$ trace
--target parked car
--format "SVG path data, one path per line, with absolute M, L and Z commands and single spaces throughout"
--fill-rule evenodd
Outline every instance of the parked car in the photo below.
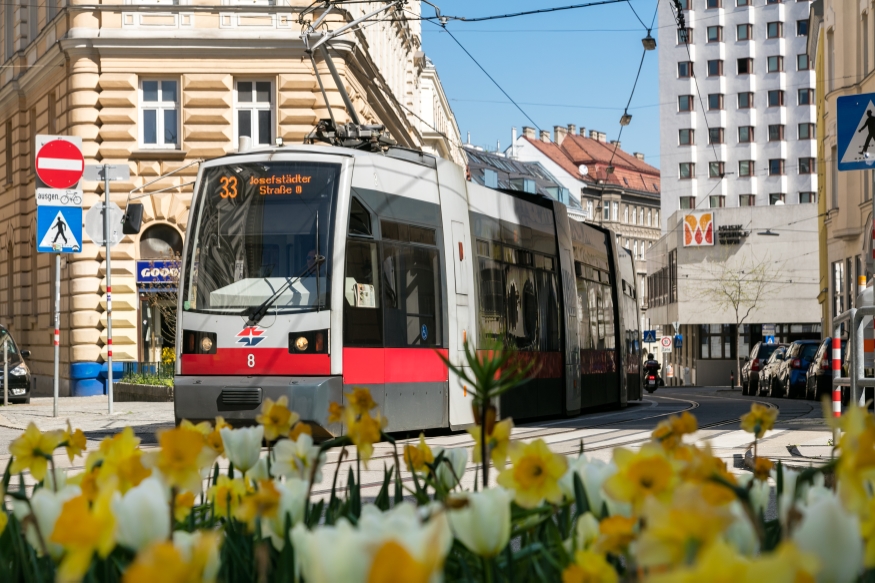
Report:
M 806 398 L 813 400 L 819 400 L 826 395 L 831 395 L 833 385 L 832 382 L 833 374 L 831 361 L 832 357 L 832 338 L 827 338 L 820 343 L 818 350 L 809 365 L 806 376 Z M 847 340 L 841 339 L 841 345 L 842 361 L 844 361 Z
M 779 367 L 775 380 L 779 395 L 789 398 L 805 397 L 807 390 L 806 376 L 809 366 L 817 352 L 821 341 L 813 340 L 797 340 L 788 345 L 784 359 Z
M 772 353 L 760 372 L 759 387 L 759 392 L 755 394 L 763 394 L 770 397 L 775 397 L 782 396 L 777 386 L 777 376 L 780 367 L 783 363 L 787 347 L 786 345 L 779 345 Z
M 749 356 L 745 358 L 745 362 L 741 371 L 741 382 L 744 395 L 758 395 L 760 391 L 760 373 L 763 367 L 776 349 L 782 345 L 778 344 L 767 344 L 763 342 L 757 342 L 754 346 Z
M 33 380 L 29 368 L 24 359 L 30 357 L 30 350 L 20 350 L 13 337 L 5 327 L 0 326 L 0 404 L 2 404 L 3 394 L 3 382 L 2 341 L 8 337 L 7 348 L 9 387 L 8 399 L 9 403 L 30 403 Z

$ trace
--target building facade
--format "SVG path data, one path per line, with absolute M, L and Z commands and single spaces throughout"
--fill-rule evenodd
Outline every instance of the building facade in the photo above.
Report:
M 845 153 L 839 151 L 836 127 L 837 116 L 836 105 L 838 97 L 875 92 L 875 1 L 847 2 L 836 0 L 817 0 L 811 3 L 809 52 L 818 74 L 823 81 L 817 92 L 818 150 L 821 178 L 821 199 L 819 216 L 820 258 L 820 299 L 823 319 L 829 331 L 834 316 L 854 306 L 860 286 L 865 286 L 873 271 L 866 259 L 872 257 L 873 193 L 875 189 L 875 170 L 838 171 L 837 163 Z
M 128 164 L 131 180 L 113 184 L 112 200 L 124 208 L 128 192 L 172 171 L 185 169 L 146 188 L 144 192 L 164 191 L 144 198 L 145 216 L 141 235 L 127 237 L 113 249 L 113 356 L 120 360 L 152 360 L 161 357 L 157 338 L 172 342 L 172 334 L 161 333 L 160 302 L 150 301 L 153 290 L 138 281 L 137 261 L 173 260 L 181 252 L 197 161 L 235 152 L 241 137 L 248 136 L 254 145 L 303 142 L 319 120 L 330 117 L 301 35 L 308 21 L 316 21 L 322 10 L 298 20 L 309 2 L 276 3 L 272 0 L 142 0 L 97 4 L 74 0 L 41 3 L 11 2 L 3 5 L 0 83 L 0 173 L 4 186 L 0 216 L 0 316 L 22 346 L 29 349 L 38 392 L 51 391 L 53 272 L 48 254 L 35 253 L 34 144 L 36 134 L 80 136 L 86 163 Z M 362 122 L 383 124 L 399 145 L 424 149 L 463 164 L 459 133 L 434 69 L 422 52 L 420 22 L 402 17 L 420 8 L 415 1 L 390 17 L 350 31 L 331 43 L 329 52 Z M 102 362 L 106 354 L 105 258 L 103 249 L 86 241 L 81 254 L 65 257 L 61 277 L 61 339 L 62 377 L 73 362 Z M 365 2 L 334 8 L 319 30 L 329 32 L 385 3 Z M 315 59 L 335 118 L 341 123 L 350 119 L 324 60 Z M 103 197 L 102 185 L 83 181 L 85 211 Z M 61 380 L 62 395 L 71 392 L 70 381 Z
M 585 127 L 567 126 L 555 126 L 552 140 L 548 131 L 537 132 L 532 128 L 524 127 L 522 135 L 515 139 L 508 153 L 517 160 L 538 162 L 562 183 L 571 194 L 572 206 L 579 206 L 579 211 L 569 210 L 569 216 L 604 226 L 613 232 L 619 245 L 629 250 L 635 262 L 639 297 L 643 311 L 647 294 L 645 252 L 660 238 L 661 183 L 659 170 L 645 162 L 642 154 L 624 152 L 616 141 L 607 142 L 605 133 L 591 129 L 587 138 Z
M 746 207 L 677 211 L 669 216 L 667 233 L 647 253 L 649 289 L 647 316 L 658 335 L 675 336 L 674 323 L 678 323 L 681 345 L 670 353 L 656 355 L 663 360 L 668 383 L 707 386 L 729 386 L 731 372 L 736 371 L 736 354 L 743 360 L 756 342 L 763 340 L 765 335 L 774 335 L 776 342 L 821 338 L 820 312 L 816 298 L 819 278 L 817 261 L 818 243 L 816 236 L 817 212 L 815 205 L 772 206 L 760 208 Z M 733 305 L 714 291 L 726 287 L 742 316 L 750 311 L 739 329 Z M 793 223 L 792 229 L 781 228 L 788 221 Z M 734 342 L 736 334 L 739 338 L 737 351 Z
M 667 227 L 668 217 L 677 210 L 806 203 L 815 203 L 817 188 L 815 76 L 807 50 L 809 0 L 680 0 L 685 27 L 681 30 L 673 1 L 659 5 L 659 46 L 660 107 L 663 228 Z

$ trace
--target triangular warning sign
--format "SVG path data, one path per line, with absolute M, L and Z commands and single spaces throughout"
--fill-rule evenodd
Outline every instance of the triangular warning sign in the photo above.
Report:
M 865 162 L 868 165 L 875 165 L 875 105 L 871 100 L 865 109 L 852 137 L 841 159 L 842 164 Z
M 66 219 L 60 210 L 57 214 L 51 221 L 51 225 L 40 242 L 38 246 L 44 248 L 53 248 L 57 250 L 69 250 L 78 251 L 81 247 L 81 242 L 77 241 Z

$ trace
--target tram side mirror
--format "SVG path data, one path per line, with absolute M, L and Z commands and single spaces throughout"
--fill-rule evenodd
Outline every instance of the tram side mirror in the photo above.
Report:
M 139 233 L 142 225 L 143 214 L 144 208 L 142 203 L 129 203 L 127 206 L 123 223 L 123 234 L 130 235 Z
M 30 358 L 31 354 L 31 351 L 29 350 L 22 350 L 20 355 L 26 358 Z

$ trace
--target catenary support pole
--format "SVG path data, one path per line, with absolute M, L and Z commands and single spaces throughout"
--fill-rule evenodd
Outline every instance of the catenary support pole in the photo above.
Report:
M 834 380 L 840 378 L 841 374 L 841 339 L 836 333 L 832 339 L 832 371 Z M 841 417 L 841 397 L 842 387 L 834 382 L 832 394 L 833 414 L 834 417 Z
M 54 360 L 53 383 L 53 417 L 58 417 L 59 383 L 59 369 L 60 365 L 59 342 L 60 314 L 60 286 L 61 258 L 59 252 L 55 257 L 54 315 L 53 319 L 54 323 Z
M 111 287 L 111 251 L 110 210 L 110 183 L 108 171 L 108 165 L 103 165 L 105 199 L 104 214 L 104 231 L 106 262 L 106 303 L 107 325 L 107 379 L 108 413 L 113 415 L 113 402 L 112 335 L 112 310 Z
M 8 331 L 4 338 L 3 343 L 4 360 L 3 371 L 3 377 L 4 397 L 3 395 L 4 407 L 8 405 L 8 390 L 9 385 L 8 380 L 8 340 L 9 336 Z

